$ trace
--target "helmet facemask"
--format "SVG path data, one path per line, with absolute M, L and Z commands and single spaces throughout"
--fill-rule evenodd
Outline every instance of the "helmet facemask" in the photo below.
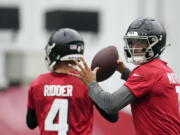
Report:
M 145 63 L 153 59 L 154 58 L 159 56 L 158 54 L 156 55 L 153 50 L 153 46 L 158 43 L 158 39 L 157 36 L 127 36 L 129 35 L 125 36 L 124 37 L 125 44 L 124 51 L 126 59 L 127 62 L 132 63 L 136 65 L 140 65 Z

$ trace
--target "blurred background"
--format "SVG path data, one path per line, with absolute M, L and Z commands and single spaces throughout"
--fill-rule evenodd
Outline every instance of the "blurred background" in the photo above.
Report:
M 0 135 L 19 135 L 38 134 L 38 130 L 30 131 L 25 124 L 25 119 L 27 99 L 27 89 L 33 79 L 37 77 L 40 74 L 47 72 L 46 66 L 44 60 L 44 48 L 51 33 L 59 28 L 66 27 L 70 27 L 79 31 L 82 35 L 85 41 L 85 58 L 90 66 L 93 57 L 99 50 L 110 45 L 113 45 L 117 47 L 120 55 L 124 60 L 123 48 L 124 44 L 123 37 L 130 23 L 135 19 L 142 16 L 147 17 L 154 17 L 160 20 L 164 25 L 167 31 L 167 43 L 171 44 L 162 55 L 162 59 L 168 62 L 169 66 L 180 76 L 180 62 L 179 58 L 180 44 L 180 7 L 179 9 L 180 1 L 178 0 L 125 0 L 111 0 L 109 1 L 103 0 L 26 0 L 0 0 Z M 121 118 L 116 124 L 111 124 L 105 121 L 99 115 L 95 109 L 94 128 L 93 135 L 134 135 L 134 129 L 131 116 L 130 108 L 128 105 L 120 112 Z M 112 92 L 119 88 L 124 83 L 120 78 L 120 74 L 115 73 L 111 78 L 101 83 L 101 85 L 106 91 Z M 126 63 L 132 69 L 133 69 L 133 65 Z

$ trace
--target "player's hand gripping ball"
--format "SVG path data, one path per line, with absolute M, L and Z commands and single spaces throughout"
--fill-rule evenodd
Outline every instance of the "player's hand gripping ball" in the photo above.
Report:
M 117 67 L 117 61 L 119 57 L 119 55 L 116 47 L 114 46 L 109 46 L 105 48 L 104 48 L 98 52 L 97 53 L 94 57 L 91 64 L 91 69 L 92 71 L 95 67 L 99 67 L 99 70 L 97 71 L 96 78 L 97 82 L 100 82 L 105 80 L 109 78 L 115 71 Z

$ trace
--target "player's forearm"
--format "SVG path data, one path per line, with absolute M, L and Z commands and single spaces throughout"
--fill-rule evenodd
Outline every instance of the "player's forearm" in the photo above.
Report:
M 116 122 L 119 118 L 118 112 L 116 113 L 110 114 L 106 112 L 102 109 L 95 103 L 94 104 L 96 108 L 103 117 L 110 122 Z
M 26 118 L 26 123 L 29 128 L 32 129 L 36 128 L 38 125 L 35 111 L 36 110 L 28 108 Z
M 88 95 L 95 101 L 97 105 L 108 113 L 114 113 L 121 109 L 127 105 L 135 99 L 134 95 L 129 91 L 127 87 L 123 86 L 119 89 L 113 93 L 112 94 L 105 91 L 99 86 L 97 82 L 92 82 L 88 84 L 88 88 L 89 90 Z
M 131 70 L 127 68 L 122 72 L 121 77 L 121 79 L 126 81 L 127 80 L 129 76 L 131 71 L 129 71 Z

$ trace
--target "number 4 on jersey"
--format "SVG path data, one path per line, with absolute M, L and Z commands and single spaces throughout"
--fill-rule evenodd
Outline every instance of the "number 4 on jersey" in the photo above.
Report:
M 66 99 L 55 99 L 53 102 L 53 103 L 47 116 L 45 120 L 45 130 L 52 131 L 57 131 L 58 133 L 58 135 L 67 135 L 68 127 L 67 119 L 68 117 L 68 100 Z M 55 117 L 56 119 L 57 113 L 59 116 L 58 123 L 54 123 Z

